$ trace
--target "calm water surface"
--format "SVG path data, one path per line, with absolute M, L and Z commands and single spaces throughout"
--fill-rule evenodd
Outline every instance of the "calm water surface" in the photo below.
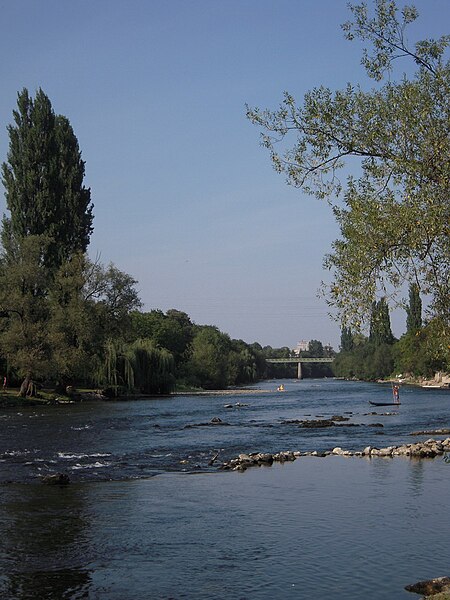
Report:
M 368 399 L 379 401 L 390 396 L 387 386 L 342 382 L 340 381 L 288 381 L 286 393 L 272 392 L 277 382 L 267 382 L 262 393 L 221 397 L 182 397 L 127 403 L 71 405 L 0 413 L 0 532 L 0 598 L 208 599 L 343 598 L 391 599 L 416 597 L 403 591 L 403 586 L 419 579 L 449 574 L 449 517 L 450 467 L 443 460 L 306 458 L 281 466 L 251 469 L 244 473 L 212 473 L 208 463 L 213 451 L 221 449 L 224 460 L 242 451 L 323 450 L 337 445 L 358 450 L 368 444 L 380 446 L 420 439 L 409 435 L 414 430 L 450 427 L 450 393 L 438 390 L 402 389 L 402 406 L 377 408 L 368 405 Z M 343 414 L 360 427 L 341 426 L 323 430 L 305 430 L 282 421 Z M 64 470 L 75 483 L 65 488 L 46 487 L 38 482 L 41 474 Z M 203 425 L 216 415 L 229 425 Z M 238 402 L 249 406 L 223 408 Z M 395 413 L 369 415 L 371 411 Z M 369 426 L 381 422 L 384 428 Z

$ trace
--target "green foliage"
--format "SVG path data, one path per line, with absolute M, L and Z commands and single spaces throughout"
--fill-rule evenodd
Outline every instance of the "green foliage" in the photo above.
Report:
M 343 352 L 348 352 L 352 350 L 354 346 L 354 341 L 352 333 L 350 328 L 344 326 L 341 331 L 341 337 L 340 350 Z
M 104 343 L 113 333 L 118 337 L 127 327 L 129 310 L 136 307 L 138 300 L 133 280 L 112 266 L 105 268 L 92 262 L 83 254 L 76 254 L 69 260 L 61 264 L 57 271 L 50 270 L 43 261 L 49 241 L 47 237 L 30 235 L 21 239 L 16 246 L 13 260 L 11 254 L 4 254 L 0 260 L 0 348 L 10 370 L 23 377 L 60 383 L 77 381 L 90 382 L 101 358 Z
M 220 389 L 224 388 L 229 384 L 228 371 L 228 355 L 231 348 L 231 341 L 229 337 L 219 331 L 216 327 L 208 326 L 204 326 L 199 328 L 194 336 L 191 349 L 191 354 L 186 369 L 192 381 L 207 389 Z
M 409 304 L 407 308 L 407 333 L 411 334 L 415 334 L 421 329 L 422 325 L 422 302 L 420 297 L 419 288 L 417 284 L 411 284 L 409 290 Z
M 445 321 L 435 318 L 424 326 L 417 327 L 421 321 L 417 290 L 412 289 L 410 297 L 410 305 L 407 310 L 409 316 L 415 313 L 415 319 L 410 322 L 414 325 L 398 341 L 394 341 L 390 331 L 389 318 L 386 303 L 374 303 L 370 335 L 369 339 L 365 339 L 361 335 L 353 336 L 353 347 L 341 348 L 341 352 L 337 356 L 333 366 L 335 374 L 340 377 L 375 380 L 385 378 L 395 374 L 414 377 L 432 377 L 437 371 L 450 372 L 450 331 Z
M 383 297 L 377 302 L 372 302 L 372 308 L 370 326 L 369 341 L 375 346 L 386 344 L 391 344 L 395 341 L 391 329 L 389 311 L 388 305 Z
M 104 345 L 103 359 L 97 375 L 99 385 L 112 388 L 117 391 L 125 388 L 131 392 L 137 392 L 145 394 L 166 394 L 171 392 L 175 383 L 173 358 L 167 350 L 158 348 L 149 339 L 139 339 L 130 344 L 110 339 Z
M 41 377 L 54 370 L 52 358 L 53 352 L 47 333 L 47 326 L 50 316 L 50 312 L 46 294 L 49 283 L 48 271 L 43 264 L 42 257 L 48 246 L 48 239 L 43 236 L 29 236 L 20 242 L 16 250 L 14 264 L 4 260 L 0 261 L 0 308 L 2 316 L 0 320 L 0 345 L 2 354 L 7 360 L 8 367 L 17 371 L 20 376 L 36 375 Z
M 336 376 L 351 379 L 371 380 L 376 381 L 390 376 L 394 369 L 394 363 L 392 345 L 383 343 L 375 345 L 368 340 L 365 340 L 354 346 L 353 350 L 342 352 L 338 354 L 333 365 L 333 370 Z
M 308 352 L 301 353 L 303 354 L 301 355 L 314 357 L 318 358 L 326 356 L 325 355 L 323 345 L 319 340 L 311 340 L 309 343 L 309 347 Z
M 2 243 L 8 253 L 22 238 L 32 235 L 45 235 L 50 239 L 43 259 L 47 267 L 57 267 L 70 258 L 74 253 L 86 251 L 92 231 L 92 206 L 90 202 L 90 190 L 83 186 L 84 166 L 76 137 L 67 118 L 54 113 L 50 101 L 40 88 L 33 100 L 25 88 L 18 96 L 18 108 L 13 112 L 15 124 L 8 127 L 10 141 L 7 162 L 2 165 L 3 182 L 6 192 L 6 203 L 11 216 L 3 219 Z
M 155 310 L 145 313 L 135 311 L 131 313 L 131 335 L 133 339 L 140 338 L 147 338 L 153 340 L 156 345 L 166 349 L 173 355 L 176 365 L 180 365 L 187 356 L 188 350 L 194 334 L 194 327 L 187 314 L 181 311 L 170 309 L 165 314 L 160 310 Z
M 450 64 L 444 55 L 450 42 L 450 37 L 420 41 L 412 48 L 406 44 L 405 28 L 418 17 L 415 7 L 405 7 L 400 13 L 394 0 L 375 0 L 373 16 L 366 3 L 350 6 L 354 20 L 343 25 L 347 39 L 359 38 L 367 43 L 362 62 L 369 76 L 379 83 L 400 57 L 413 59 L 416 71 L 412 77 L 403 76 L 397 83 L 392 73 L 388 81 L 367 92 L 350 84 L 335 92 L 325 87 L 316 88 L 306 94 L 300 107 L 291 94 L 285 93 L 280 109 L 273 111 L 247 107 L 247 117 L 262 129 L 262 144 L 269 150 L 275 170 L 286 175 L 288 183 L 329 201 L 341 230 L 341 238 L 334 242 L 331 253 L 325 257 L 324 266 L 332 272 L 334 280 L 326 290 L 328 300 L 341 322 L 358 330 L 370 319 L 372 298 L 389 290 L 393 300 L 405 282 L 419 282 L 422 292 L 430 294 L 432 314 L 449 323 L 450 316 L 450 203 Z M 359 165 L 360 177 L 348 177 L 345 183 L 338 178 L 338 171 L 350 163 Z

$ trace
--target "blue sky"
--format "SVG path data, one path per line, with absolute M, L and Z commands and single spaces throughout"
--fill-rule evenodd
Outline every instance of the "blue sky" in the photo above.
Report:
M 32 94 L 40 86 L 51 100 L 55 111 L 70 118 L 86 164 L 85 184 L 91 187 L 95 218 L 90 254 L 106 263 L 111 261 L 137 279 L 145 310 L 177 308 L 186 311 L 197 324 L 214 324 L 233 337 L 275 346 L 294 346 L 299 339 L 316 339 L 339 346 L 339 326 L 328 318 L 326 304 L 315 296 L 321 281 L 330 277 L 322 268 L 322 259 L 339 233 L 328 206 L 286 185 L 282 177 L 273 171 L 267 154 L 259 145 L 259 131 L 245 119 L 245 104 L 276 109 L 286 89 L 300 101 L 305 91 L 322 84 L 338 89 L 348 82 L 367 82 L 360 62 L 360 44 L 345 41 L 339 25 L 350 17 L 346 0 L 81 0 L 0 0 L 0 44 L 2 93 L 0 97 L 0 160 L 5 161 L 8 145 L 6 127 L 11 121 L 18 91 L 26 86 Z M 450 22 L 449 0 L 420 0 L 416 3 L 421 15 L 411 34 L 412 39 L 442 35 Z M 404 315 L 394 317 L 395 334 L 403 333 Z M 6 211 L 2 192 L 0 212 Z

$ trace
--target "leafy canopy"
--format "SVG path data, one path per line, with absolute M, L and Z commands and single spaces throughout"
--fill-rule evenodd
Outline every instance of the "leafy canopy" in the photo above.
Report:
M 333 243 L 332 252 L 324 258 L 324 266 L 332 272 L 334 282 L 326 288 L 328 302 L 343 323 L 358 328 L 370 319 L 372 298 L 389 294 L 392 300 L 397 298 L 405 282 L 417 284 L 422 292 L 431 295 L 431 312 L 448 325 L 450 317 L 450 62 L 445 57 L 450 37 L 419 41 L 411 48 L 406 41 L 405 30 L 419 15 L 412 5 L 399 10 L 394 1 L 376 0 L 373 15 L 367 3 L 350 5 L 353 19 L 342 26 L 347 39 L 359 38 L 367 44 L 361 60 L 368 76 L 377 83 L 369 92 L 350 84 L 340 90 L 334 91 L 326 87 L 316 88 L 307 93 L 300 107 L 292 95 L 286 92 L 282 103 L 276 111 L 247 107 L 247 117 L 262 129 L 262 145 L 268 148 L 275 170 L 286 175 L 288 183 L 329 202 L 340 226 L 341 238 Z M 393 78 L 393 64 L 401 58 L 412 59 L 415 71 L 411 76 L 404 75 L 397 82 Z M 343 180 L 338 176 L 345 166 L 357 172 Z

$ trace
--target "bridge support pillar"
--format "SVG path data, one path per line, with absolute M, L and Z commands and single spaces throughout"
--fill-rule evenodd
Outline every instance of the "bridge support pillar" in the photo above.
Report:
M 302 378 L 302 369 L 301 362 L 298 362 L 297 377 L 297 379 L 301 380 Z

